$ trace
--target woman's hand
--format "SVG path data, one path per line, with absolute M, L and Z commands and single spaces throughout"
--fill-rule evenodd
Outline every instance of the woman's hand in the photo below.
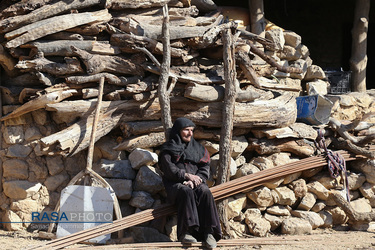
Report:
M 183 184 L 193 189 L 194 187 L 194 185 L 192 181 L 184 181 Z
M 191 174 L 186 173 L 185 176 L 185 178 L 193 183 L 195 187 L 199 186 L 202 182 L 202 180 L 199 176 Z

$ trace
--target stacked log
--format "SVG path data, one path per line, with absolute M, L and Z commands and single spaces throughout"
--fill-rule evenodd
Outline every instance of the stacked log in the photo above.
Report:
M 233 127 L 231 179 L 257 172 L 316 154 L 317 127 L 297 121 L 296 97 L 307 94 L 327 94 L 329 86 L 322 69 L 312 63 L 307 46 L 302 44 L 302 38 L 294 32 L 277 28 L 266 31 L 266 37 L 262 38 L 238 27 L 234 21 L 228 21 L 210 1 L 161 0 L 155 1 L 102 0 L 79 1 L 60 1 L 34 0 L 27 4 L 21 2 L 8 6 L 1 11 L 0 31 L 4 40 L 0 61 L 5 73 L 1 78 L 3 122 L 2 177 L 2 218 L 6 222 L 30 221 L 30 210 L 53 210 L 62 189 L 86 165 L 85 156 L 91 134 L 99 78 L 105 77 L 105 86 L 100 119 L 96 133 L 95 170 L 109 181 L 121 201 L 124 216 L 156 206 L 165 200 L 156 154 L 160 145 L 165 141 L 157 90 L 163 49 L 161 30 L 164 18 L 160 7 L 167 3 L 170 19 L 170 51 L 172 64 L 169 73 L 171 90 L 170 98 L 172 119 L 183 116 L 194 121 L 198 125 L 194 136 L 209 149 L 212 159 L 210 185 L 215 186 L 224 95 L 224 80 L 221 32 L 229 28 L 236 36 L 237 91 Z M 305 226 L 311 215 L 300 210 L 319 212 L 325 223 L 282 233 L 305 233 L 314 228 L 346 223 L 347 218 L 333 201 L 324 196 L 326 190 L 342 187 L 340 183 L 333 183 L 326 168 L 293 175 L 267 183 L 255 190 L 243 190 L 244 195 L 230 197 L 229 208 L 234 238 L 247 233 L 263 237 L 297 217 Z M 337 150 L 340 146 L 371 158 L 372 154 L 363 147 L 371 142 L 371 121 L 365 126 L 361 119 L 374 108 L 371 94 L 353 94 L 346 96 L 331 96 L 334 107 L 330 124 L 319 126 L 326 129 L 327 145 L 334 141 Z M 353 200 L 363 201 L 367 210 L 375 207 L 374 192 L 374 177 L 371 160 L 356 166 L 349 175 L 349 184 Z M 166 223 L 149 223 L 162 233 L 173 232 L 173 217 Z M 9 223 L 4 226 L 10 231 L 30 227 L 29 223 Z M 352 128 L 345 127 L 342 120 L 352 120 Z M 341 137 L 351 142 L 345 144 L 337 138 Z M 366 136 L 367 142 L 360 141 L 361 136 Z M 326 222 L 333 217 L 335 222 Z M 170 233 L 168 238 L 175 239 Z

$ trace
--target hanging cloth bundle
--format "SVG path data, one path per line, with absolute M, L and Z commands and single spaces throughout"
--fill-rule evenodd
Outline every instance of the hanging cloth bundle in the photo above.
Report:
M 321 152 L 325 154 L 325 158 L 327 159 L 328 169 L 332 178 L 336 178 L 335 179 L 341 175 L 343 179 L 344 183 L 344 186 L 346 190 L 346 197 L 348 202 L 350 202 L 350 197 L 349 193 L 348 180 L 347 176 L 346 163 L 344 157 L 338 153 L 328 149 L 326 145 L 324 136 L 323 129 L 319 129 L 318 131 L 318 135 L 315 141 L 316 146 Z

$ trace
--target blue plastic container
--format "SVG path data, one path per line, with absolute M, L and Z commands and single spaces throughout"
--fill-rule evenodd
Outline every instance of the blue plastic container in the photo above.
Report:
M 320 95 L 312 95 L 310 96 L 302 96 L 296 98 L 297 106 L 297 121 L 305 123 L 311 125 L 315 125 L 328 124 L 333 104 L 330 100 L 327 99 Z

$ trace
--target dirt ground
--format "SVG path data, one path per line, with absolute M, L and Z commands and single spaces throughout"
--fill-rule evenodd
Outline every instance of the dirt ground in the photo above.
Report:
M 281 249 L 285 250 L 300 249 L 319 249 L 323 250 L 354 249 L 371 249 L 375 250 L 375 232 L 353 231 L 346 231 L 345 227 L 338 230 L 328 229 L 315 229 L 311 235 L 288 236 L 284 235 L 280 236 L 275 236 L 263 238 L 253 238 L 238 240 L 237 239 L 238 245 L 234 246 L 223 246 L 223 244 L 219 244 L 217 249 L 239 250 L 246 249 L 254 249 L 277 250 Z M 0 243 L 1 249 L 7 249 L 11 250 L 16 249 L 26 249 L 32 246 L 41 245 L 47 241 L 39 238 L 38 238 L 36 233 L 22 232 L 12 232 L 0 230 Z M 160 248 L 149 243 L 144 244 L 131 244 L 96 246 L 80 244 L 73 245 L 67 248 L 74 249 L 157 249 Z M 190 249 L 199 249 L 203 247 L 197 245 L 189 248 Z M 174 246 L 168 249 L 187 249 L 187 247 L 183 248 Z

